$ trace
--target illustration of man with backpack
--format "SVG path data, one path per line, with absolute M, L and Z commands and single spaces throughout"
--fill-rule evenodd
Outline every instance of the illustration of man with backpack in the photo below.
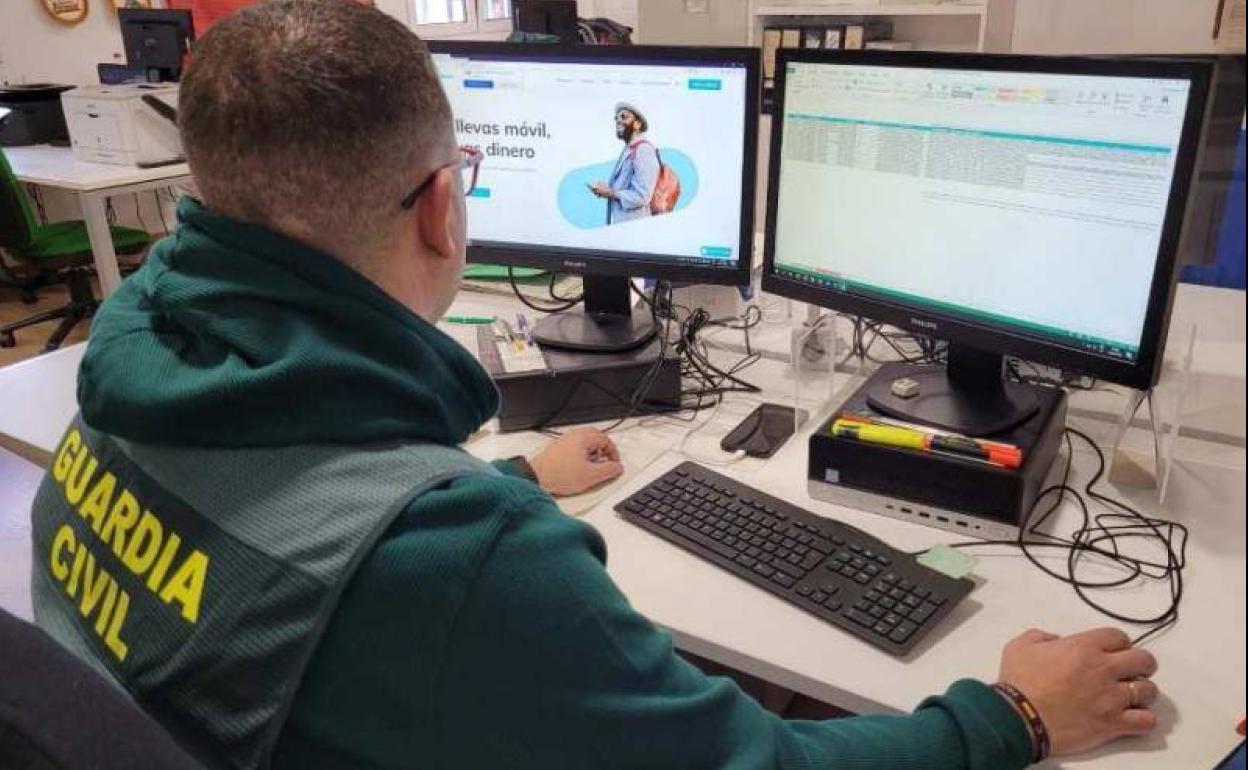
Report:
M 607 201 L 607 224 L 612 225 L 673 211 L 680 196 L 680 182 L 671 168 L 663 163 L 658 150 L 645 136 L 649 126 L 646 116 L 634 105 L 622 102 L 616 105 L 614 120 L 616 137 L 625 144 L 608 181 L 599 181 L 589 186 L 594 195 Z

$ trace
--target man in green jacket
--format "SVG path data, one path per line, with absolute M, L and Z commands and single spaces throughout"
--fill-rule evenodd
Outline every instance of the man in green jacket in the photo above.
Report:
M 582 768 L 1014 770 L 1052 751 L 1067 754 L 1154 729 L 1154 659 L 1111 628 L 1065 637 L 1030 630 L 1005 647 L 998 687 L 963 679 L 907 716 L 869 716 L 824 722 L 783 720 L 763 710 L 728 680 L 706 676 L 675 654 L 669 637 L 632 609 L 605 572 L 605 544 L 592 528 L 561 513 L 548 494 L 575 493 L 615 477 L 623 470 L 611 441 L 595 431 L 574 431 L 527 462 L 480 463 L 456 448 L 495 413 L 498 393 L 475 359 L 432 325 L 452 304 L 466 252 L 465 193 L 448 105 L 423 44 L 403 26 L 381 13 L 337 0 L 275 0 L 223 20 L 202 39 L 181 85 L 180 122 L 186 152 L 203 200 L 180 202 L 178 227 L 98 313 L 79 377 L 80 415 L 66 432 L 34 505 L 33 595 L 38 623 L 102 674 L 124 687 L 209 767 L 577 770 Z M 829 633 L 829 649 L 857 642 Z

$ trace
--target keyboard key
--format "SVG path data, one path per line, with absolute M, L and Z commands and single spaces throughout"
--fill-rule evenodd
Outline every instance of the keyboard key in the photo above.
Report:
M 902 644 L 907 641 L 917 628 L 915 624 L 907 621 L 903 621 L 893 629 L 888 638 L 895 643 Z
M 801 562 L 801 567 L 806 570 L 811 570 L 820 564 L 823 560 L 823 556 L 817 552 L 807 552 Z
M 765 577 L 769 577 L 776 571 L 770 566 L 763 562 L 759 562 L 752 568 L 754 572 Z
M 812 592 L 811 586 L 803 584 L 798 586 L 796 590 L 799 595 L 804 596 L 810 596 Z
M 795 578 L 801 578 L 805 576 L 806 571 L 797 566 L 792 564 L 785 560 L 781 559 L 775 559 L 770 563 L 774 568 L 783 572 Z
M 858 584 L 865 585 L 871 581 L 871 575 L 865 572 L 859 572 L 852 577 Z
M 745 554 L 742 554 L 736 557 L 735 562 L 747 568 L 752 568 L 757 562 L 757 560 Z
M 824 602 L 824 606 L 831 611 L 836 612 L 842 609 L 843 605 L 843 601 L 838 597 L 831 597 Z
M 881 621 L 872 628 L 873 632 L 880 636 L 887 636 L 892 631 L 893 627 Z
M 815 602 L 821 604 L 829 598 L 827 594 L 821 591 L 814 591 L 810 598 Z
M 796 582 L 793 578 L 781 571 L 777 571 L 769 578 L 774 582 L 786 588 L 793 586 Z
M 685 525 L 678 524 L 672 529 L 675 533 L 679 534 L 693 542 L 711 550 L 716 553 L 729 559 L 735 559 L 739 552 L 734 548 L 726 546 L 699 532 Z
M 866 613 L 860 611 L 855 608 L 851 608 L 845 612 L 845 616 L 854 622 L 867 628 L 871 628 L 875 625 L 876 620 Z
M 919 608 L 912 611 L 909 615 L 909 619 L 916 624 L 923 624 L 936 612 L 938 608 L 929 602 L 924 602 Z

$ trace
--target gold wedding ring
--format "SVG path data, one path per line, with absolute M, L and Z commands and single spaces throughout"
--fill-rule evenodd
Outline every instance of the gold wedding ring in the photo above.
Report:
M 1132 709 L 1138 708 L 1141 704 L 1139 699 L 1138 688 L 1138 680 L 1131 680 L 1127 682 L 1130 694 L 1130 703 L 1129 708 Z

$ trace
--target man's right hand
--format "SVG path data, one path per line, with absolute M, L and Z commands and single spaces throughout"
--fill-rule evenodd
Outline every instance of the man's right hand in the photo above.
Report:
M 1032 629 L 1009 642 L 1003 650 L 1000 680 L 1020 690 L 1037 710 L 1049 733 L 1053 755 L 1074 754 L 1092 749 L 1118 737 L 1144 735 L 1156 728 L 1156 717 L 1149 708 L 1159 695 L 1158 687 L 1148 679 L 1157 671 L 1157 661 L 1151 653 L 1132 646 L 1130 638 L 1119 629 L 1101 628 L 1063 637 Z

